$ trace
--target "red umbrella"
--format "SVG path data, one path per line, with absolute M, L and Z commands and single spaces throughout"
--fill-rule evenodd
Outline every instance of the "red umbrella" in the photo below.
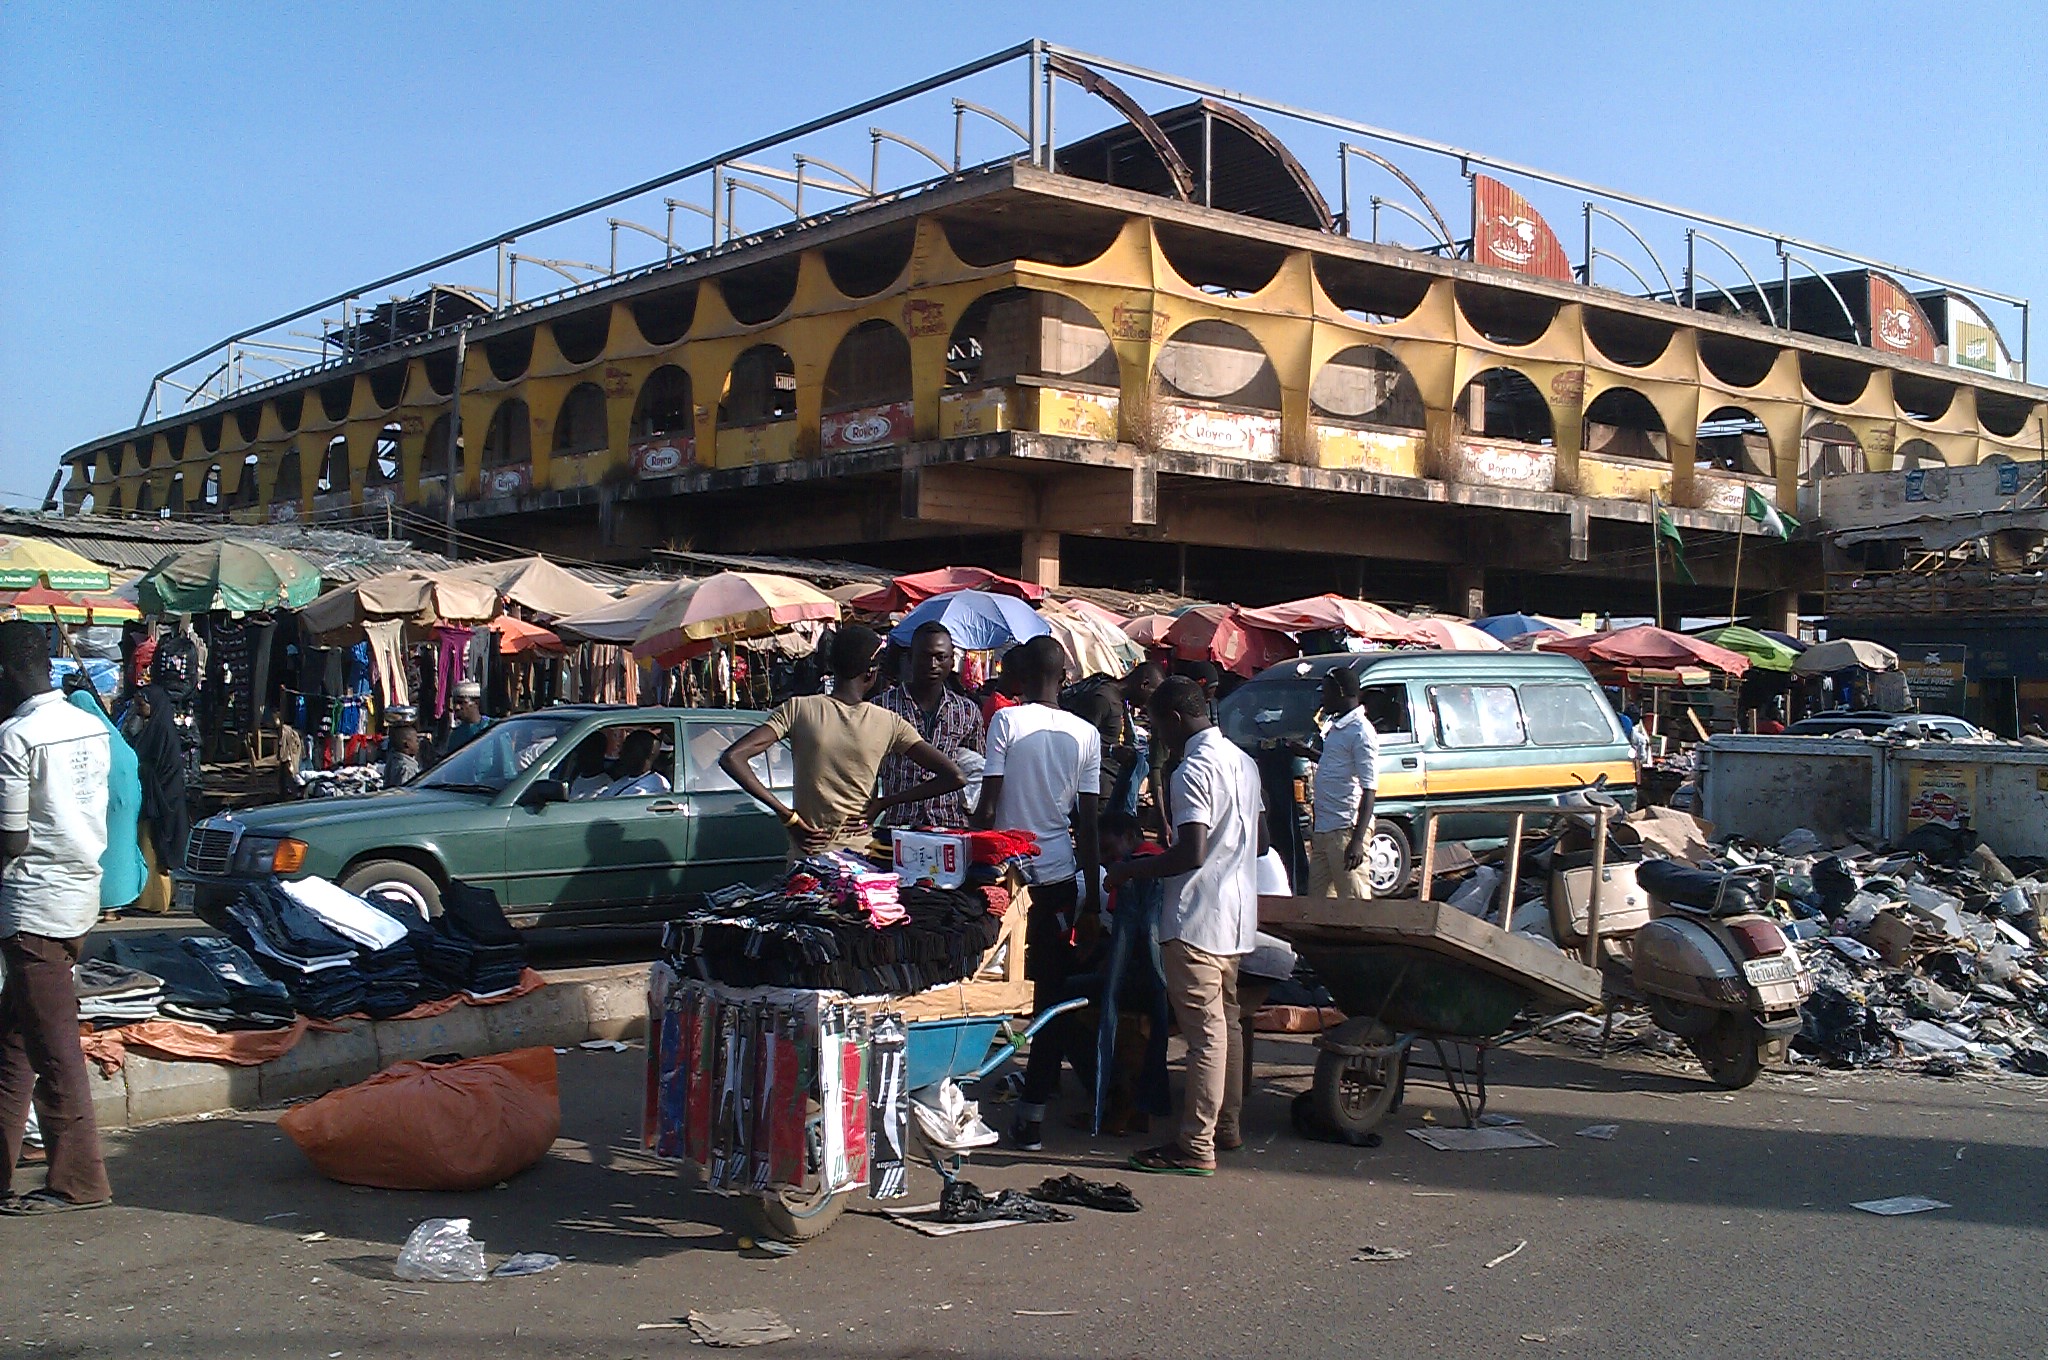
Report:
M 1269 666 L 1298 654 L 1299 647 L 1284 633 L 1245 622 L 1235 607 L 1211 605 L 1198 607 L 1181 615 L 1165 633 L 1163 640 L 1181 659 L 1213 661 L 1222 668 L 1248 677 Z
M 997 574 L 984 568 L 953 566 L 894 578 L 890 584 L 848 602 L 850 608 L 867 613 L 892 613 L 907 610 L 934 596 L 975 589 L 1010 595 L 1034 602 L 1046 595 L 1043 587 Z
M 1281 631 L 1338 630 L 1369 640 L 1395 642 L 1408 640 L 1410 621 L 1370 602 L 1326 594 L 1255 609 L 1240 610 L 1240 618 L 1253 625 Z
M 1402 620 L 1408 627 L 1407 641 L 1444 650 L 1469 651 L 1498 651 L 1506 649 L 1500 641 L 1489 634 L 1467 623 L 1442 617 L 1423 617 Z
M 498 635 L 498 648 L 502 655 L 517 655 L 531 652 L 564 650 L 564 644 L 557 634 L 548 629 L 510 615 L 504 615 L 490 621 L 488 627 Z
M 1134 641 L 1147 648 L 1165 645 L 1166 634 L 1178 620 L 1174 616 L 1162 614 L 1147 614 L 1131 620 L 1122 625 L 1122 631 Z
M 1649 668 L 1703 665 L 1740 677 L 1753 665 L 1751 658 L 1697 638 L 1645 624 L 1616 631 L 1569 638 L 1544 639 L 1539 650 L 1628 666 Z

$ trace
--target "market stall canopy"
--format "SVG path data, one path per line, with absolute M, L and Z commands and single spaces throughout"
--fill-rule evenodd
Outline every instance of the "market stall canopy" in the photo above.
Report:
M 330 639 L 358 630 L 366 622 L 398 619 L 424 628 L 437 623 L 479 624 L 498 614 L 498 595 L 493 585 L 435 574 L 409 572 L 389 573 L 322 595 L 300 610 L 301 627 L 315 639 Z
M 1706 641 L 1645 624 L 1615 631 L 1544 641 L 1541 651 L 1573 656 L 1583 660 L 1599 660 L 1626 667 L 1667 668 L 1702 665 L 1739 677 L 1753 665 L 1749 657 Z
M 872 582 L 860 581 L 832 587 L 824 593 L 843 604 L 851 606 L 854 601 L 876 592 L 878 588 Z
M 1779 630 L 1765 629 L 1759 630 L 1763 635 L 1783 644 L 1796 653 L 1804 652 L 1811 644 L 1801 639 Z
M 1520 613 L 1510 613 L 1484 617 L 1473 621 L 1473 626 L 1504 643 L 1510 642 L 1523 635 L 1545 632 L 1554 632 L 1564 636 L 1583 636 L 1589 634 L 1590 630 L 1577 623 L 1557 618 Z
M 559 635 L 544 627 L 507 614 L 490 621 L 488 628 L 497 635 L 499 652 L 504 655 L 515 656 L 546 652 L 558 653 L 564 650 L 564 645 Z
M 1697 636 L 1704 640 L 1747 656 L 1762 670 L 1778 672 L 1791 672 L 1799 652 L 1760 631 L 1737 625 L 1703 630 Z
M 1057 601 L 1066 608 L 1121 632 L 1127 620 L 1125 616 L 1092 601 L 1076 597 L 1071 597 Z
M 1167 633 L 1178 620 L 1174 616 L 1163 614 L 1148 614 L 1128 621 L 1121 627 L 1124 634 L 1142 647 L 1148 648 L 1166 645 L 1165 638 Z
M 113 595 L 67 593 L 39 585 L 15 592 L 0 592 L 0 616 L 23 619 L 34 622 L 73 624 L 110 624 L 139 619 L 142 615 L 139 606 Z
M 41 539 L 6 535 L 0 537 L 0 590 L 22 590 L 41 584 L 57 590 L 83 590 L 104 591 L 110 587 L 110 576 L 106 568 L 72 551 Z
M 1052 631 L 1034 610 L 1020 598 L 977 590 L 964 590 L 931 598 L 918 605 L 888 632 L 890 641 L 908 647 L 917 629 L 933 621 L 945 627 L 957 648 L 966 651 L 989 651 L 1048 634 Z
M 1898 658 L 1895 652 L 1876 643 L 1857 639 L 1836 639 L 1814 644 L 1799 655 L 1792 667 L 1794 673 L 1803 675 L 1824 674 L 1859 668 L 1875 671 L 1897 670 Z
M 1407 640 L 1409 620 L 1371 602 L 1326 594 L 1265 607 L 1240 610 L 1241 618 L 1252 625 L 1283 631 L 1336 630 L 1374 641 L 1391 642 Z
M 1502 651 L 1507 649 L 1500 640 L 1463 621 L 1444 617 L 1426 616 L 1401 620 L 1407 627 L 1407 636 L 1402 640 L 1411 644 L 1451 651 Z
M 912 608 L 935 596 L 968 590 L 978 590 L 998 593 L 1029 601 L 1036 601 L 1045 595 L 1044 587 L 1000 575 L 980 567 L 951 566 L 929 571 L 896 577 L 887 585 L 858 596 L 849 602 L 852 608 L 867 613 L 891 613 Z
M 1285 633 L 1244 621 L 1241 611 L 1229 606 L 1207 605 L 1190 609 L 1172 622 L 1163 639 L 1179 658 L 1190 660 L 1210 660 L 1222 668 L 1248 677 L 1272 665 L 1298 654 L 1299 648 Z
M 1062 602 L 1047 598 L 1038 605 L 1039 615 L 1073 663 L 1077 679 L 1102 674 L 1122 677 L 1145 659 L 1144 649 L 1123 634 L 1120 629 Z
M 842 611 L 839 603 L 813 586 L 790 577 L 754 572 L 723 572 L 705 579 L 685 597 L 669 597 L 633 644 L 635 655 L 660 657 L 679 653 L 695 644 L 769 636 L 803 620 L 836 620 Z
M 550 621 L 602 606 L 613 599 L 608 592 L 576 576 L 546 558 L 534 556 L 507 561 L 466 563 L 437 574 L 491 585 L 505 603 L 519 606 Z
M 318 597 L 323 579 L 317 566 L 296 552 L 264 542 L 238 539 L 224 539 L 187 548 L 146 573 L 138 584 L 138 599 L 145 612 L 155 614 L 192 614 L 216 611 L 247 611 L 302 607 Z
M 619 598 L 609 600 L 594 608 L 557 618 L 554 624 L 557 633 L 590 641 L 627 646 L 637 641 L 660 610 L 678 597 L 685 602 L 698 586 L 696 578 L 635 583 Z

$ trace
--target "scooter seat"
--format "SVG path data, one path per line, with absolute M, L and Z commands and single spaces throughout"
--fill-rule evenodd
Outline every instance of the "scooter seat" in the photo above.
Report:
M 1697 867 L 1669 859 L 1650 859 L 1637 866 L 1636 881 L 1647 893 L 1671 907 L 1693 914 L 1725 917 L 1758 911 L 1768 904 L 1764 890 L 1755 881 Z

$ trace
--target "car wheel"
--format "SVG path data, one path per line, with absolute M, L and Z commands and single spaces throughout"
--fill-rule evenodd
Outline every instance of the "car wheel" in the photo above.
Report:
M 361 862 L 348 870 L 341 879 L 340 887 L 361 897 L 375 891 L 398 897 L 410 903 L 426 919 L 438 918 L 442 909 L 440 887 L 431 874 L 409 862 L 393 859 L 376 859 Z
M 1412 873 L 1412 849 L 1405 828 L 1396 821 L 1376 821 L 1367 847 L 1366 866 L 1368 881 L 1374 898 L 1394 897 L 1407 887 Z

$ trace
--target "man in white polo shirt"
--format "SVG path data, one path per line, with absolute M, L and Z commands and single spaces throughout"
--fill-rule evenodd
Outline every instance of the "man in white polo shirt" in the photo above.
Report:
M 41 626 L 17 620 L 0 627 L 0 772 L 0 954 L 5 954 L 6 980 L 0 991 L 0 1141 L 7 1180 L 0 1213 L 25 1216 L 100 1206 L 111 1202 L 80 1041 L 73 973 L 83 937 L 98 919 L 110 760 L 109 729 L 51 689 L 48 642 Z M 17 1197 L 11 1183 L 38 1078 L 44 1086 L 40 1128 L 49 1157 L 46 1188 Z
M 1323 733 L 1315 777 L 1308 896 L 1365 899 L 1372 897 L 1366 856 L 1373 827 L 1377 780 L 1378 735 L 1362 709 L 1358 675 L 1347 667 L 1338 667 L 1325 674 L 1320 705 L 1330 721 Z
M 1125 861 L 1108 872 L 1111 889 L 1135 878 L 1165 878 L 1166 898 L 1159 925 L 1162 961 L 1174 1010 L 1187 1047 L 1186 1088 L 1178 1143 L 1142 1151 L 1129 1160 L 1135 1171 L 1213 1176 L 1217 1151 L 1242 1147 L 1240 1116 L 1244 1084 L 1243 1038 L 1237 1002 L 1237 968 L 1254 947 L 1257 922 L 1257 862 L 1264 849 L 1263 798 L 1256 764 L 1214 727 L 1206 694 L 1196 682 L 1177 676 L 1160 687 L 1149 704 L 1155 740 L 1181 754 L 1168 785 L 1175 841 L 1164 854 Z

